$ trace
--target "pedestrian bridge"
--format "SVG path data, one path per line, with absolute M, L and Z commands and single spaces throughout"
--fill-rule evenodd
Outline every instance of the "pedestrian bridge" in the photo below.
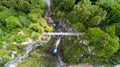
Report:
M 75 33 L 71 32 L 46 32 L 42 34 L 45 35 L 51 35 L 49 36 L 54 35 L 58 36 L 57 35 L 71 36 L 79 36 L 84 34 L 80 32 Z

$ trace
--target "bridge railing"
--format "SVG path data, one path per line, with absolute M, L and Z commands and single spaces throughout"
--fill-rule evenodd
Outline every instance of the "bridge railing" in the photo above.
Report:
M 83 33 L 79 32 L 75 33 L 69 32 L 46 32 L 42 34 L 45 35 L 58 35 L 71 36 L 76 36 L 83 35 Z

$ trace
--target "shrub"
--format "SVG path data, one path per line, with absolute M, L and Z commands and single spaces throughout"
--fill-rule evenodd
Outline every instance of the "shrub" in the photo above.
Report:
M 6 23 L 6 27 L 9 29 L 12 29 L 22 27 L 22 26 L 17 17 L 13 16 L 10 16 L 5 19 Z
M 79 59 L 81 52 L 82 54 L 82 49 L 81 45 L 77 42 L 73 42 L 78 38 L 74 36 L 75 37 L 68 37 L 72 39 L 70 40 L 69 41 L 67 36 L 63 41 L 65 43 L 61 44 L 62 46 L 61 47 L 63 48 L 61 48 L 63 51 L 63 61 L 67 63 L 73 64 L 77 64 L 80 63 L 80 57 Z
M 95 47 L 95 49 L 93 51 L 95 52 L 95 56 L 99 58 L 107 58 L 114 54 L 116 51 L 117 53 L 117 51 L 119 48 L 119 38 L 117 41 L 116 38 L 109 37 L 111 36 L 100 29 L 98 28 L 91 28 L 89 29 L 88 30 L 86 34 L 88 37 L 90 44 L 89 42 L 90 45 Z
M 37 23 L 33 23 L 28 27 L 31 29 L 37 32 L 42 33 L 44 32 L 44 28 Z
M 85 25 L 91 27 L 91 26 L 95 26 L 99 24 L 100 24 L 101 20 L 101 17 L 100 16 L 96 16 L 94 17 L 90 20 L 90 21 L 85 23 Z
M 28 16 L 31 21 L 36 22 L 38 21 L 38 17 L 37 14 L 33 13 L 29 13 Z

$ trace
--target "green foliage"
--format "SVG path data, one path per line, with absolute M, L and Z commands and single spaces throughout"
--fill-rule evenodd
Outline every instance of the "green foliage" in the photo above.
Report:
M 101 17 L 100 16 L 96 16 L 94 17 L 90 20 L 90 21 L 85 23 L 85 25 L 90 27 L 91 26 L 95 26 L 99 24 L 100 24 L 101 20 Z
M 30 53 L 30 56 L 34 58 L 39 57 L 40 53 L 39 55 L 38 51 L 34 50 L 36 51 L 32 51 L 34 52 Z
M 71 40 L 67 40 L 69 39 L 66 37 L 63 42 L 65 43 L 61 46 L 63 48 L 61 48 L 63 51 L 63 60 L 68 63 L 72 64 L 76 64 L 80 63 L 79 58 L 79 57 L 82 52 L 82 48 L 79 43 L 75 42 L 72 41 L 75 41 L 77 37 L 71 37 Z
M 40 33 L 34 32 L 31 33 L 31 38 L 35 40 L 40 36 Z
M 44 12 L 47 7 L 47 6 L 44 2 L 44 0 L 29 0 L 29 1 L 31 4 L 32 9 L 31 9 L 30 13 L 36 13 L 37 16 L 40 17 L 44 14 Z
M 8 48 L 14 51 L 18 49 L 17 48 L 16 45 L 12 44 L 10 44 Z
M 110 20 L 110 23 L 116 23 L 120 22 L 120 7 L 119 9 L 120 5 L 118 2 L 117 4 L 116 4 L 113 6 L 108 14 L 108 20 Z
M 113 26 L 107 26 L 105 29 L 105 33 L 106 31 L 109 35 L 113 36 L 116 36 L 116 29 L 115 25 L 111 25 Z
M 120 30 L 120 23 L 117 23 L 115 24 L 116 28 L 116 33 L 120 38 L 120 32 L 119 34 Z
M 44 29 L 45 27 L 45 31 L 52 32 L 53 31 L 53 27 L 49 26 L 46 21 L 46 20 L 42 18 L 38 21 L 39 23 L 39 25 L 43 27 Z
M 10 12 L 9 10 L 4 10 L 6 11 L 1 11 L 0 14 L 0 23 L 3 25 L 5 25 L 5 19 L 12 14 Z
M 87 21 L 90 15 L 90 14 L 87 10 L 87 9 L 81 7 L 83 6 L 77 5 L 76 5 L 72 8 L 74 9 L 68 14 L 68 18 L 70 21 L 70 22 L 74 23 L 78 22 L 82 22 L 83 23 Z
M 76 24 L 72 24 L 73 28 L 77 30 L 78 31 L 83 32 L 87 29 L 86 28 L 81 22 L 77 22 Z
M 22 26 L 17 17 L 13 16 L 10 16 L 5 19 L 6 23 L 6 27 L 9 29 L 14 29 L 15 28 L 22 27 Z
M 58 0 L 60 1 L 55 0 L 51 1 L 55 4 L 52 4 L 52 8 L 53 7 L 58 10 L 64 10 L 68 11 L 71 10 L 75 3 L 75 0 L 60 0 L 62 1 Z M 58 7 L 55 7 L 56 6 Z
M 51 32 L 53 31 L 53 27 L 48 26 L 44 29 L 46 30 L 44 31 Z
M 68 2 L 72 0 L 66 0 L 62 1 L 58 0 L 53 0 L 52 7 L 52 12 L 51 14 L 53 18 L 59 18 L 63 20 L 69 20 L 69 23 L 70 21 L 72 27 L 78 31 L 79 31 L 83 32 L 87 30 L 88 27 L 88 31 L 86 32 L 86 36 L 83 37 L 88 40 L 89 45 L 88 43 L 86 46 L 89 46 L 95 54 L 95 56 L 94 57 L 89 55 L 86 52 L 84 58 L 83 57 L 83 62 L 89 62 L 97 61 L 101 63 L 103 61 L 107 58 L 113 55 L 119 48 L 119 38 L 117 37 L 118 34 L 120 37 L 119 30 L 120 30 L 119 25 L 116 24 L 117 26 L 112 25 L 112 23 L 110 26 L 108 22 L 113 23 L 119 23 L 119 7 L 119 3 L 115 0 L 81 0 L 76 0 L 71 2 L 71 6 Z M 64 43 L 66 44 L 63 47 L 62 45 L 63 53 L 63 58 L 65 62 L 72 63 L 79 63 L 79 61 L 75 59 L 78 59 L 78 55 L 80 55 L 76 52 L 82 53 L 79 50 L 81 49 L 72 46 L 77 44 L 72 42 L 74 41 L 68 41 L 68 39 L 66 38 Z M 102 30 L 98 28 L 93 28 L 97 26 L 103 29 L 104 30 Z M 86 47 L 85 51 L 88 51 Z M 75 53 L 73 57 L 72 53 Z M 117 35 L 116 34 L 116 28 L 117 30 Z M 89 27 L 93 27 L 91 28 L 89 30 Z M 73 38 L 75 37 L 71 37 L 75 40 L 77 40 Z M 69 4 L 70 6 L 67 5 Z M 72 44 L 74 45 L 69 45 Z M 78 50 L 76 49 L 80 49 Z
M 62 6 L 64 10 L 71 10 L 74 4 L 75 4 L 75 0 L 62 0 L 61 5 Z
M 98 28 L 91 28 L 86 32 L 88 33 L 86 33 L 89 39 L 90 43 L 90 45 L 95 47 L 94 52 L 95 52 L 95 56 L 99 58 L 108 58 L 109 57 L 116 52 L 117 52 L 117 51 L 119 48 L 119 39 L 114 38 L 110 37 L 110 35 L 104 32 Z
M 39 19 L 38 18 L 37 14 L 33 13 L 29 13 L 28 16 L 31 21 L 35 22 Z
M 19 56 L 22 55 L 22 54 L 25 50 L 25 46 L 21 45 L 22 44 L 13 45 L 13 42 L 21 43 L 28 40 L 26 39 L 28 38 L 32 38 L 32 33 L 30 33 L 36 31 L 34 37 L 33 35 L 33 39 L 37 39 L 41 34 L 42 33 L 45 31 L 49 31 L 48 32 L 53 30 L 53 28 L 49 26 L 45 20 L 45 18 L 43 24 L 41 24 L 42 20 L 39 18 L 43 18 L 42 17 L 46 8 L 46 3 L 45 5 L 44 0 L 0 0 L 0 66 L 4 67 L 4 64 L 8 62 L 8 51 L 17 51 L 17 55 L 15 56 Z M 39 66 L 40 63 L 36 61 L 36 63 L 32 66 Z M 25 33 L 19 34 L 19 32 L 20 32 L 22 31 Z M 38 63 L 38 65 L 35 64 Z M 2 57 L 2 61 L 1 59 Z M 4 50 L 6 51 L 3 51 Z
M 31 24 L 29 28 L 37 32 L 42 33 L 44 32 L 44 28 L 37 23 L 32 23 L 34 24 Z
M 8 51 L 3 49 L 0 49 L 0 58 L 2 58 L 2 60 L 0 60 L 0 66 L 3 66 L 8 60 L 7 61 L 8 57 Z
M 2 1 L 2 5 L 3 4 L 7 7 L 11 7 L 16 9 L 19 10 L 26 12 L 29 12 L 31 10 L 31 6 L 29 2 L 27 1 L 21 0 L 17 0 L 15 1 L 11 0 L 9 1 Z
M 18 4 L 14 6 L 18 6 L 16 8 L 19 10 L 21 10 L 28 13 L 31 9 L 31 6 L 29 2 L 27 1 L 22 0 L 18 0 Z
M 97 6 L 98 5 L 102 6 L 107 9 L 108 8 L 113 6 L 116 2 L 116 0 L 98 0 L 97 2 Z
M 16 35 L 14 41 L 20 43 L 26 41 L 26 36 L 24 35 Z
M 31 5 L 35 7 L 36 8 L 45 9 L 46 7 L 46 5 L 43 0 L 29 0 L 29 2 L 33 3 Z
M 91 5 L 91 2 L 89 0 L 85 0 L 78 3 L 79 4 L 74 5 L 73 10 L 68 13 L 68 16 L 67 16 L 71 23 L 81 22 L 86 25 L 89 26 L 93 26 L 98 25 L 101 21 L 106 19 L 107 12 L 98 6 L 96 5 Z
M 25 16 L 21 16 L 23 15 L 19 16 L 19 20 L 20 22 L 23 26 L 24 27 L 28 27 L 29 26 L 31 22 L 30 19 L 29 19 Z
M 0 12 L 6 10 L 7 8 L 3 6 L 0 6 Z
M 119 51 L 118 50 L 120 49 L 119 42 L 119 38 L 116 36 L 120 36 L 120 4 L 119 0 L 53 0 L 51 6 L 51 17 L 55 19 L 58 18 L 64 21 L 68 20 L 73 28 L 77 31 L 82 32 L 86 32 L 86 36 L 81 36 L 86 39 L 85 44 L 82 44 L 75 41 L 78 41 L 82 39 L 79 37 L 70 37 L 70 41 L 67 36 L 66 38 L 62 40 L 64 45 L 60 45 L 60 51 L 62 50 L 63 61 L 67 63 L 76 64 L 80 63 L 80 60 L 84 62 L 96 62 L 100 63 L 105 60 L 109 58 L 110 56 L 115 57 L 116 57 L 115 61 L 119 63 L 120 63 L 119 55 Z M 18 46 L 12 44 L 14 41 L 20 43 L 27 40 L 25 39 L 28 37 L 34 39 L 34 40 L 41 35 L 41 33 L 45 32 L 49 32 L 53 31 L 53 27 L 47 24 L 46 19 L 42 18 L 45 10 L 47 9 L 47 5 L 44 2 L 44 0 L 1 0 L 0 3 L 0 58 L 4 59 L 0 62 L 0 66 L 4 65 L 8 59 L 8 53 L 7 49 L 12 50 L 16 50 L 18 53 L 18 55 L 22 55 L 23 51 L 25 51 L 25 46 L 20 45 L 16 45 Z M 29 58 L 24 60 L 18 67 L 22 67 L 26 66 L 27 67 L 31 67 L 35 66 L 36 67 L 40 67 L 40 64 L 44 64 L 49 65 L 45 67 L 50 67 L 50 64 L 45 63 L 52 60 L 47 58 L 47 60 L 39 59 L 37 58 L 40 58 L 39 52 L 35 51 L 31 53 Z M 89 55 L 88 52 L 88 45 L 94 53 L 95 55 L 93 56 Z M 18 35 L 19 30 L 20 31 L 24 31 L 24 35 L 20 34 Z M 102 30 L 99 28 L 95 28 L 95 26 L 98 26 L 102 28 Z M 81 54 L 84 54 L 81 59 Z M 111 63 L 115 60 L 110 60 Z M 38 50 L 42 51 L 41 49 Z M 91 27 L 93 28 L 88 28 Z

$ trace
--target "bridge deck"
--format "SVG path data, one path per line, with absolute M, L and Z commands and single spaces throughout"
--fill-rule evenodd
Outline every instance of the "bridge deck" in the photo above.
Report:
M 75 36 L 82 35 L 84 33 L 78 32 L 78 33 L 66 32 L 46 32 L 42 35 L 60 35 L 71 36 Z

